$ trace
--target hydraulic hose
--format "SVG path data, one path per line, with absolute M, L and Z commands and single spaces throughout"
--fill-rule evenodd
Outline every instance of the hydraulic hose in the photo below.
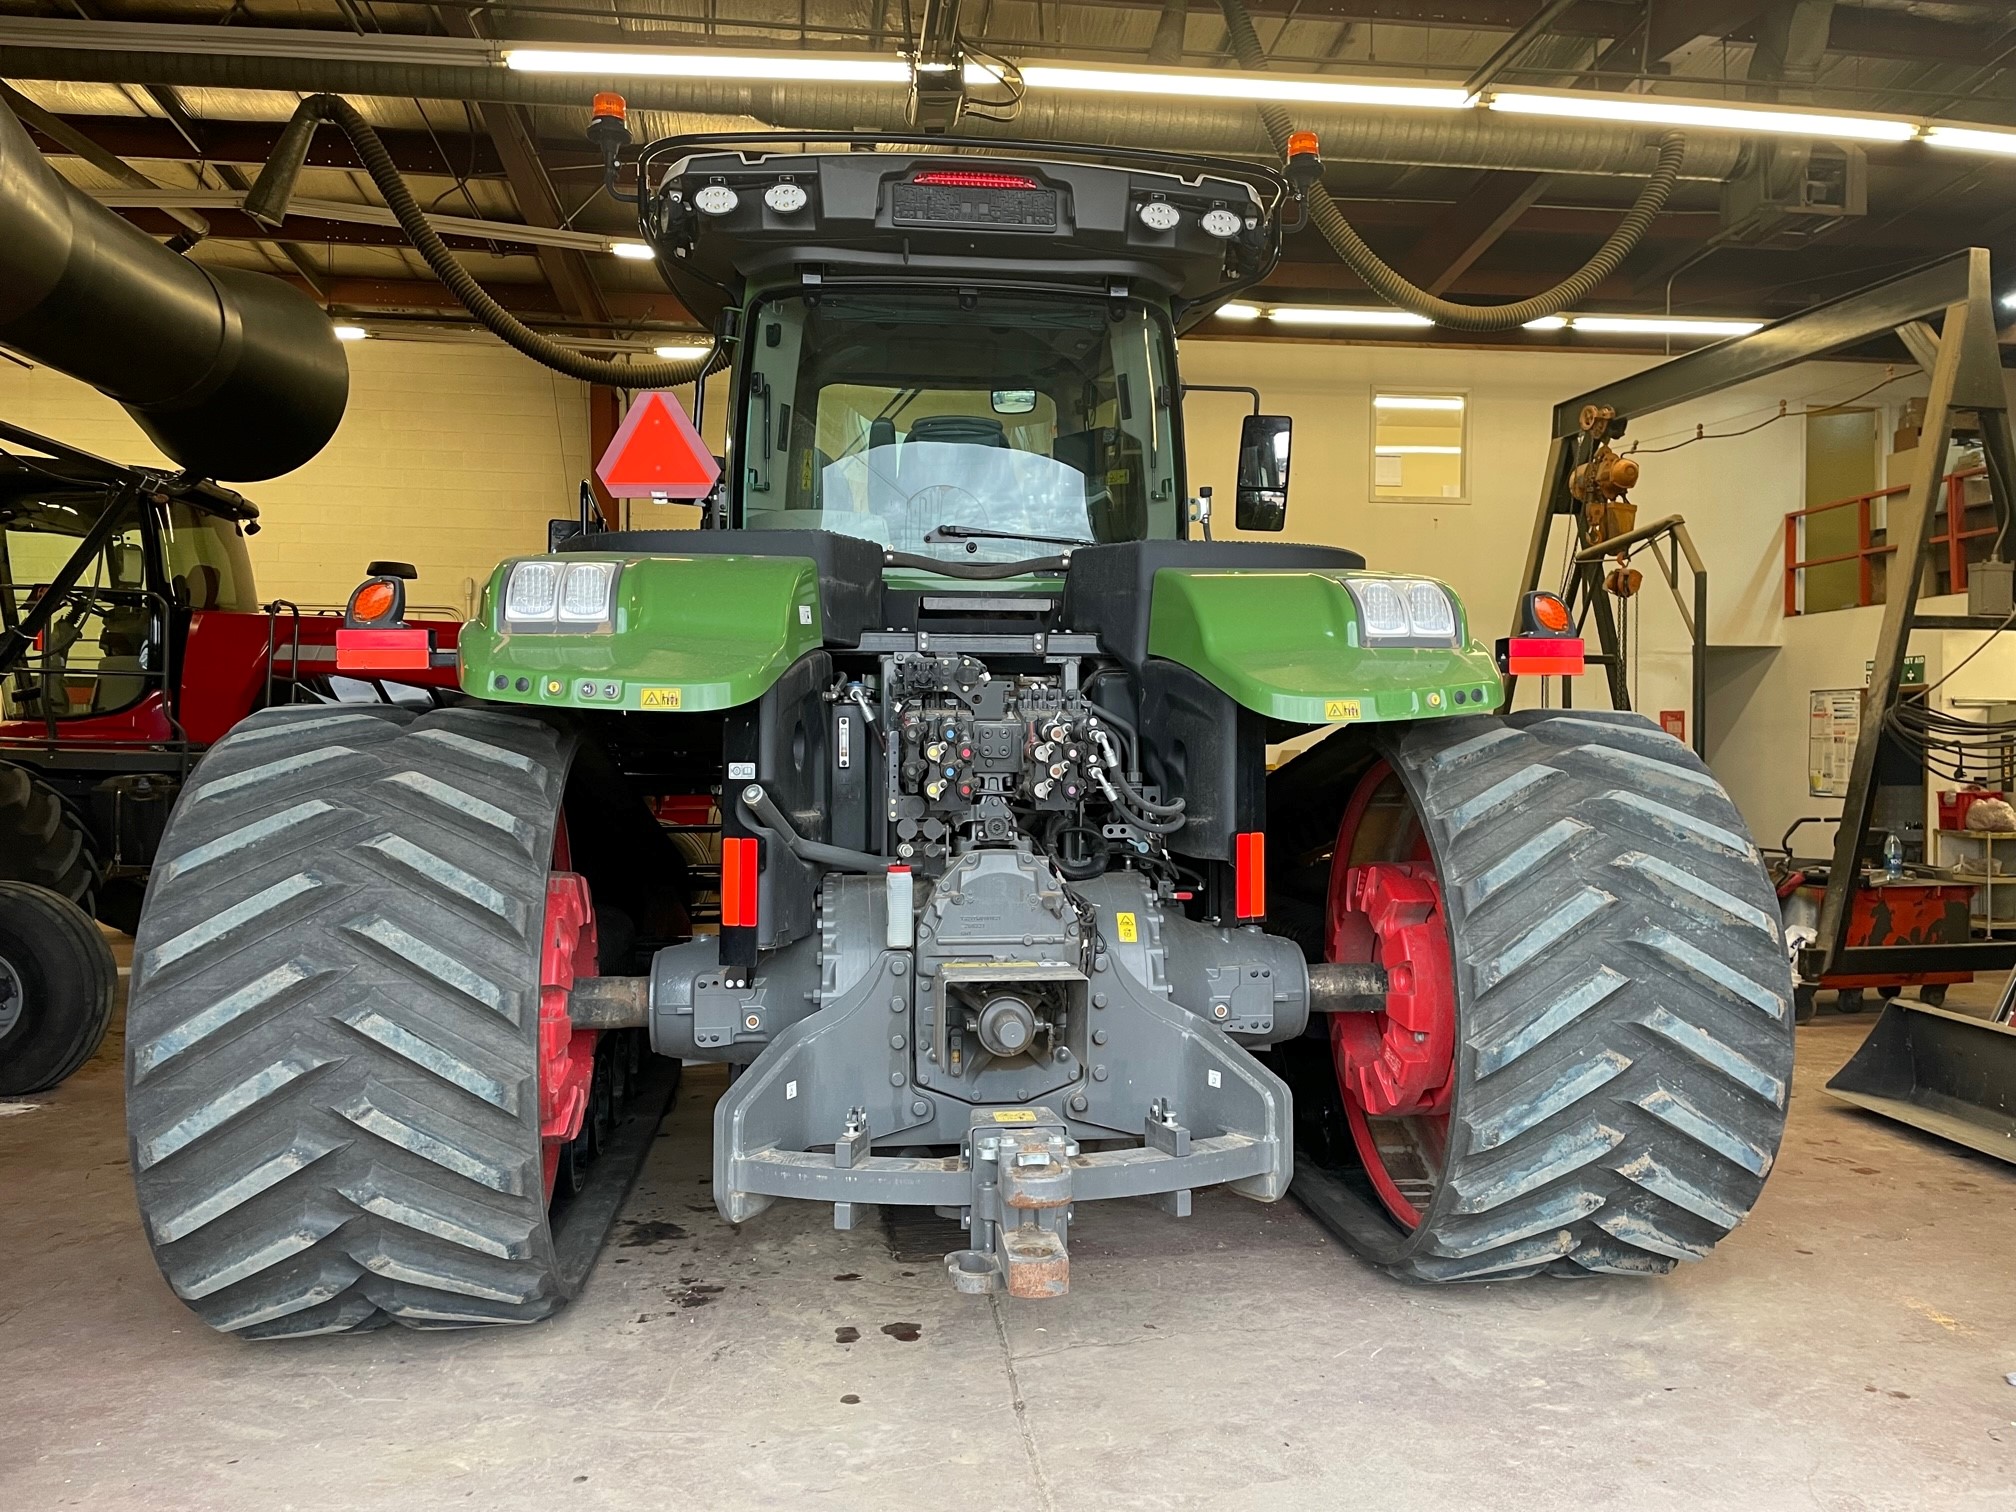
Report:
M 1569 310 L 1599 286 L 1634 249 L 1667 202 L 1686 155 L 1684 138 L 1676 131 L 1662 137 L 1656 167 L 1613 234 L 1583 267 L 1542 294 L 1507 305 L 1477 306 L 1445 300 L 1413 284 L 1380 258 L 1356 231 L 1319 181 L 1310 186 L 1307 198 L 1310 219 L 1348 267 L 1374 291 L 1394 305 L 1452 329 L 1471 331 L 1505 330 Z M 1268 61 L 1243 0 L 1219 0 L 1233 52 L 1243 70 L 1266 71 Z M 1279 105 L 1264 104 L 1259 107 L 1270 135 L 1284 150 L 1293 125 L 1289 113 Z
M 442 283 L 482 325 L 525 356 L 579 381 L 636 389 L 670 388 L 692 382 L 725 366 L 727 357 L 718 340 L 712 349 L 689 359 L 616 361 L 594 357 L 546 337 L 513 316 L 458 261 L 429 222 L 375 130 L 351 104 L 340 96 L 324 93 L 305 98 L 286 126 L 272 156 L 244 200 L 247 213 L 271 225 L 283 220 L 316 126 L 326 119 L 342 130 L 407 237 Z

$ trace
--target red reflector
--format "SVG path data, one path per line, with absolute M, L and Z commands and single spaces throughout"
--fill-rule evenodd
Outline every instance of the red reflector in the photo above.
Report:
M 1265 832 L 1242 832 L 1235 837 L 1235 909 L 1238 919 L 1262 918 L 1266 911 Z
M 1585 670 L 1584 643 L 1581 638 L 1529 637 L 1512 637 L 1507 644 L 1507 673 L 1516 676 L 1580 676 Z
M 753 927 L 758 923 L 759 901 L 759 866 L 757 839 L 728 837 L 722 840 L 721 897 L 721 923 L 723 927 Z
M 932 170 L 917 175 L 910 181 L 918 185 L 994 189 L 1036 189 L 1041 187 L 1037 180 L 1029 176 L 999 172 L 968 170 Z
M 432 651 L 431 633 L 423 627 L 409 628 L 339 628 L 336 632 L 336 664 L 338 672 L 359 672 L 428 669 Z

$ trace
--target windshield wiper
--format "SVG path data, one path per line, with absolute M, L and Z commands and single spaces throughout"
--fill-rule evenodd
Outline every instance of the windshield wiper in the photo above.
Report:
M 944 541 L 977 539 L 1022 541 L 1069 546 L 1088 546 L 1098 544 L 1095 540 L 1088 538 L 1002 530 L 954 523 L 937 526 L 925 534 L 924 541 L 928 543 L 939 543 Z

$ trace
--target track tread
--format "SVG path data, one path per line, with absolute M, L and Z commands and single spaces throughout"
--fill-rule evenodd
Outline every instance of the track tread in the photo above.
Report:
M 129 1117 L 139 1197 L 157 1259 L 172 1287 L 212 1326 L 249 1338 L 297 1337 L 402 1324 L 424 1328 L 537 1320 L 565 1300 L 540 1180 L 536 1010 L 547 864 L 572 748 L 569 737 L 535 720 L 468 710 L 268 710 L 243 724 L 207 754 L 162 841 L 162 866 L 141 922 L 129 1011 Z
M 1782 1134 L 1792 1060 L 1791 984 L 1770 883 L 1734 805 L 1690 750 L 1635 714 L 1535 712 L 1415 726 L 1386 749 L 1427 821 L 1444 879 L 1465 1013 L 1445 1177 L 1412 1234 L 1383 1221 L 1353 1241 L 1393 1272 L 1424 1281 L 1495 1280 L 1528 1273 L 1654 1275 L 1705 1255 L 1754 1205 Z

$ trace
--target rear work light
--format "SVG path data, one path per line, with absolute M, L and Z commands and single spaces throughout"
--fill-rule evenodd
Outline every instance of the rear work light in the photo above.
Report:
M 1010 190 L 1032 190 L 1042 187 L 1036 179 L 1026 175 L 976 170 L 932 170 L 916 174 L 910 182 L 920 185 L 929 186 Z

